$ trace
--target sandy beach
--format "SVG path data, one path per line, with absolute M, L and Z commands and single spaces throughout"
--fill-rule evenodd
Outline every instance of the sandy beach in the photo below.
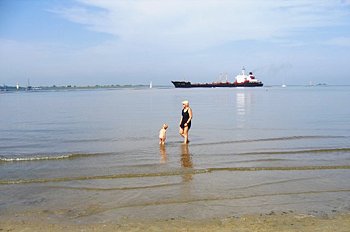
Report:
M 111 222 L 105 223 L 90 223 L 78 225 L 76 224 L 61 224 L 51 223 L 48 221 L 44 221 L 39 218 L 26 219 L 10 218 L 4 218 L 0 219 L 0 231 L 33 231 L 42 232 L 50 231 L 54 232 L 59 231 L 145 231 L 237 231 L 242 232 L 247 231 L 271 232 L 296 231 L 315 232 L 313 231 L 326 232 L 332 231 L 335 232 L 348 232 L 350 227 L 350 214 L 339 214 L 332 216 L 322 215 L 324 216 L 317 216 L 284 212 L 278 213 L 272 212 L 268 214 L 252 215 L 247 215 L 239 217 L 213 218 L 202 220 L 189 220 L 181 218 L 173 218 L 166 220 L 143 220 L 139 221 L 126 219 L 122 222 L 116 223 Z

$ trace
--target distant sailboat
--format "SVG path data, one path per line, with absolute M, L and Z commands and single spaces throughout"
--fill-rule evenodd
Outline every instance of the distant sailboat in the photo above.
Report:
M 150 89 L 153 88 L 153 85 L 151 80 L 149 87 Z
M 285 88 L 286 86 L 285 82 L 285 78 L 283 76 L 283 82 L 282 87 Z
M 30 81 L 28 78 L 27 82 L 27 86 L 26 90 L 29 91 L 27 90 L 32 90 L 32 86 L 30 85 Z

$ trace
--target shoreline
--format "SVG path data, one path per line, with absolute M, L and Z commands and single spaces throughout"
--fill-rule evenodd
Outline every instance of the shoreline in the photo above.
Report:
M 316 231 L 326 232 L 330 231 L 345 232 L 350 228 L 350 213 L 339 213 L 332 215 L 327 214 L 316 216 L 309 214 L 299 214 L 292 212 L 273 212 L 266 214 L 257 214 L 216 218 L 201 219 L 173 218 L 165 219 L 161 220 L 157 219 L 131 219 L 125 218 L 120 222 L 113 221 L 97 223 L 92 222 L 90 223 L 78 224 L 54 222 L 44 218 L 38 218 L 32 215 L 32 218 L 28 217 L 19 217 L 18 215 L 11 217 L 2 217 L 0 220 L 0 231 L 35 231 L 39 232 L 50 231 L 54 232 L 63 231 L 148 231 L 240 231 L 257 231 L 261 232 L 301 231 L 309 232 Z

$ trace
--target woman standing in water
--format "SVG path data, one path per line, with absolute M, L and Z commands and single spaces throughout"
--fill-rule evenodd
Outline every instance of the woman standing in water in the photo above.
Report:
M 189 141 L 188 136 L 188 132 L 191 127 L 191 121 L 193 116 L 192 111 L 192 110 L 189 106 L 189 102 L 186 100 L 182 102 L 183 107 L 182 112 L 182 116 L 180 122 L 180 127 L 179 132 L 182 137 L 184 137 L 184 144 L 187 144 Z

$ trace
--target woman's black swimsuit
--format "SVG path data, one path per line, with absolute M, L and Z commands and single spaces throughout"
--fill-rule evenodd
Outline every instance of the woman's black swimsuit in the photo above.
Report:
M 182 120 L 180 126 L 183 130 L 185 127 L 184 123 L 185 124 L 186 122 L 189 130 L 191 127 L 191 120 L 188 124 L 187 122 L 189 118 L 189 115 L 188 110 L 186 111 L 185 112 L 183 108 L 182 113 Z

